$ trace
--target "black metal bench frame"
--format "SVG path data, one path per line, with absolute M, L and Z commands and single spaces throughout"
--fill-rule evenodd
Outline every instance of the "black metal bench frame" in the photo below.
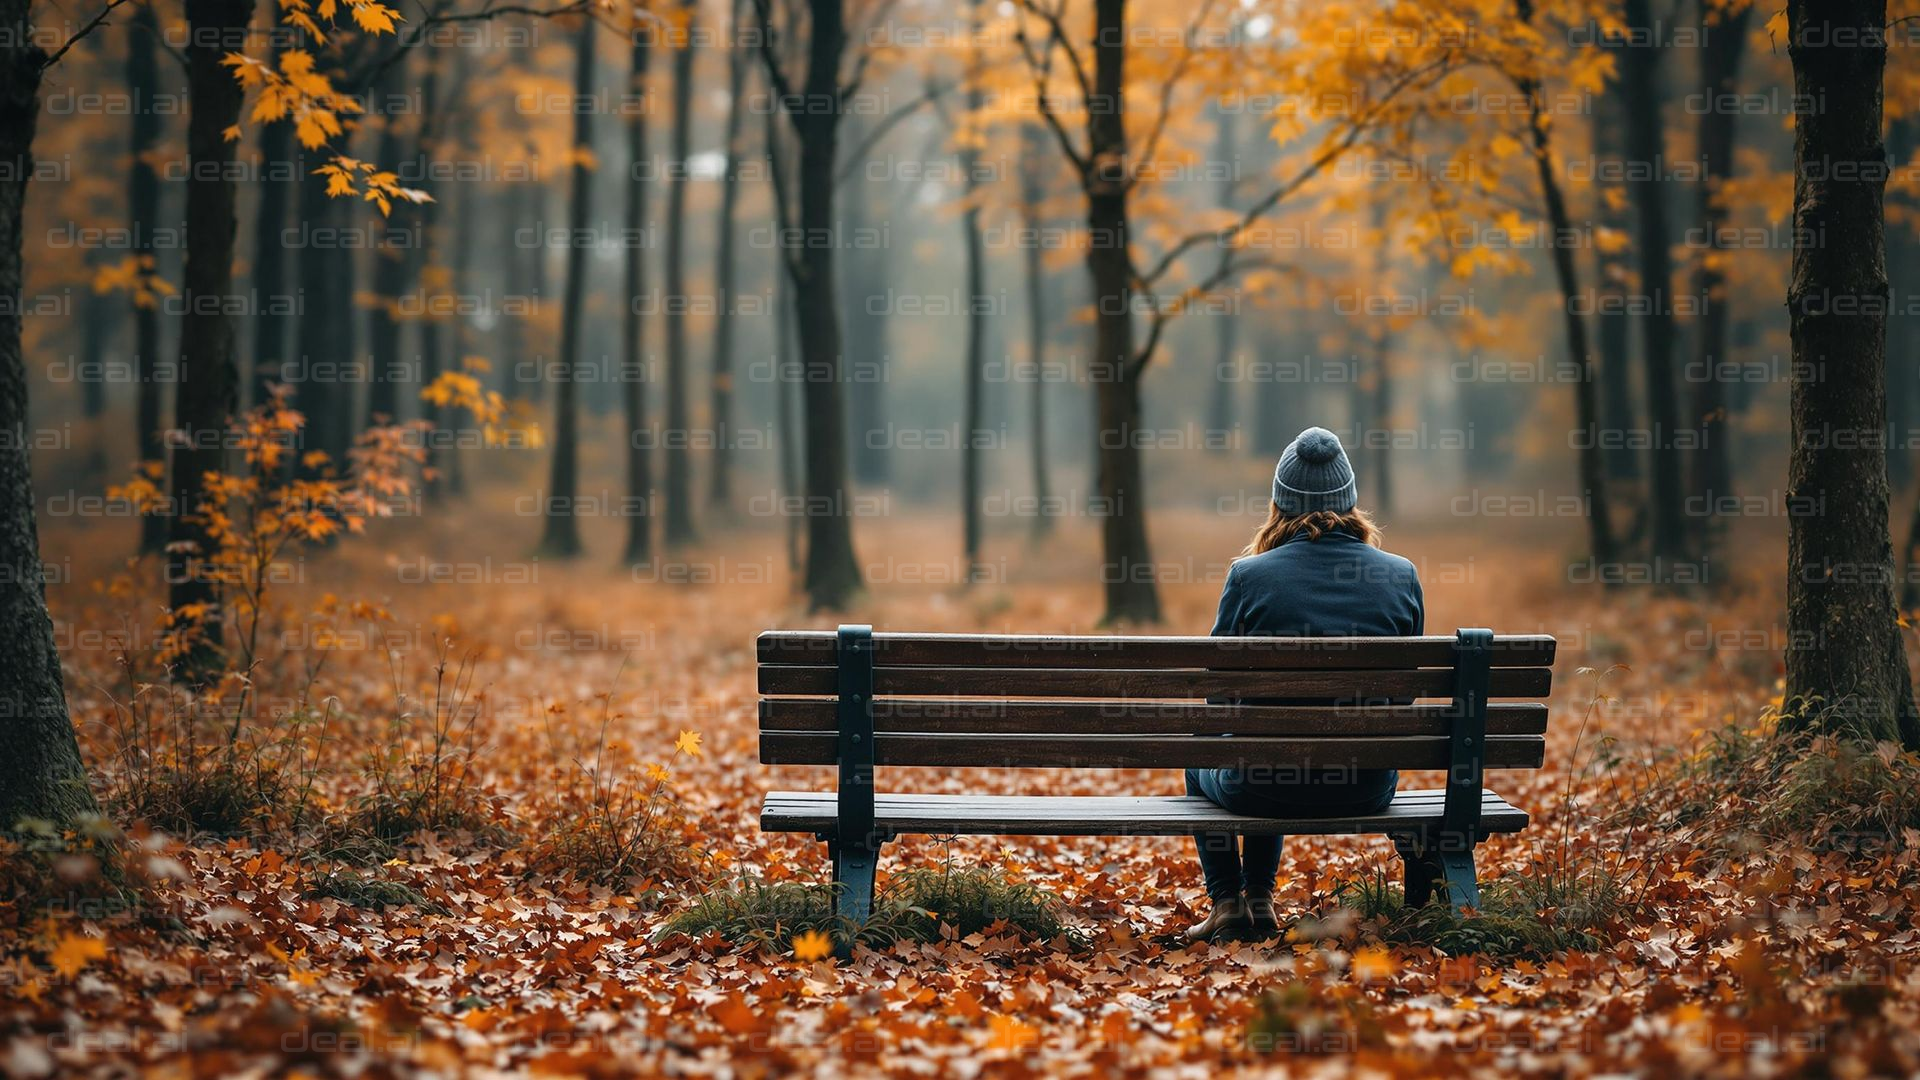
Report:
M 1403 864 L 1406 901 L 1412 905 L 1425 905 L 1439 888 L 1456 908 L 1479 906 L 1473 849 L 1488 836 L 1481 821 L 1491 654 L 1495 637 L 1489 629 L 1460 629 L 1455 636 L 1452 703 L 1448 713 L 1449 766 L 1439 824 L 1391 834 Z M 876 826 L 875 806 L 874 639 L 870 624 L 840 625 L 836 640 L 838 792 L 834 827 L 815 834 L 828 845 L 836 898 L 836 914 L 859 925 L 872 914 L 878 854 L 892 834 Z

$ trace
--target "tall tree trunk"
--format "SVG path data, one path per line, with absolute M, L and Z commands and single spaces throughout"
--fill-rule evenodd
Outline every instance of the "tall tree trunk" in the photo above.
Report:
M 1733 169 L 1737 111 L 1723 104 L 1723 96 L 1733 93 L 1745 45 L 1746 29 L 1752 6 L 1722 12 L 1716 21 L 1703 20 L 1702 83 L 1709 102 L 1699 118 L 1698 139 L 1705 175 L 1697 193 L 1705 246 L 1698 256 L 1693 292 L 1706 304 L 1700 316 L 1695 369 L 1689 378 L 1691 420 L 1700 426 L 1700 444 L 1690 458 L 1688 481 L 1692 517 L 1698 517 L 1698 539 L 1703 552 L 1717 548 L 1721 523 L 1714 509 L 1715 501 L 1731 494 L 1732 478 L 1725 386 L 1719 373 L 1726 360 L 1730 298 L 1726 291 L 1718 238 L 1729 216 L 1719 193 Z
M 747 83 L 749 45 L 743 39 L 744 0 L 733 0 L 729 25 L 733 39 L 728 44 L 728 101 L 723 140 L 725 157 L 715 238 L 714 275 L 715 319 L 711 361 L 710 410 L 715 436 L 710 467 L 709 504 L 715 514 L 731 513 L 734 430 L 733 425 L 733 361 L 735 318 L 735 266 L 734 237 L 745 110 L 742 101 Z
M 95 484 L 108 475 L 109 467 L 106 452 L 107 437 L 105 415 L 108 407 L 105 362 L 108 340 L 116 321 L 110 297 L 88 290 L 82 302 L 81 347 L 76 371 L 82 391 L 82 410 L 86 425 L 89 447 L 84 468 L 89 481 Z
M 788 569 L 797 592 L 804 587 L 804 515 L 795 511 L 803 502 L 804 425 L 796 412 L 799 403 L 795 385 L 800 367 L 794 277 L 793 273 L 779 273 L 774 280 L 773 316 L 775 325 L 774 350 L 775 397 L 773 404 L 777 469 Z M 786 173 L 786 161 L 780 133 L 779 107 L 762 110 L 762 139 L 765 163 L 770 177 L 778 179 Z M 786 223 L 786 212 L 776 203 L 776 217 L 781 226 Z M 783 250 L 781 258 L 790 272 L 793 264 Z M 764 22 L 756 27 L 758 33 L 768 32 Z M 780 198 L 780 184 L 774 184 L 775 198 Z
M 1889 437 L 1886 442 L 1890 487 L 1893 492 L 1906 491 L 1915 479 L 1915 452 L 1920 449 L 1913 441 L 1920 395 L 1920 318 L 1904 304 L 1897 304 L 1889 311 L 1887 377 Z M 1898 293 L 1911 293 L 1916 280 L 1920 280 L 1920 238 L 1910 220 L 1887 231 L 1887 257 L 1891 287 Z M 1920 144 L 1920 120 L 1909 115 L 1889 121 L 1887 142 L 1891 162 L 1909 161 Z M 1920 584 L 1903 575 L 1908 594 Z M 1741 403 L 1734 399 L 1727 402 L 1729 411 L 1737 411 Z
M 1662 30 L 1653 23 L 1650 0 L 1624 0 L 1624 17 L 1638 39 L 1622 52 L 1623 87 L 1627 98 L 1627 146 L 1629 158 L 1638 165 L 1628 186 L 1636 213 L 1640 292 L 1646 300 L 1641 325 L 1643 333 L 1647 406 L 1652 424 L 1648 462 L 1652 555 L 1665 560 L 1685 558 L 1689 544 L 1683 502 L 1685 457 L 1672 358 L 1677 329 L 1673 315 L 1671 245 L 1665 201 L 1663 120 L 1660 100 L 1657 41 Z
M 4 738 L 0 740 L 0 832 L 14 829 L 24 817 L 66 826 L 99 810 L 90 791 L 67 708 L 52 624 L 46 607 L 31 478 L 30 439 L 0 439 L 0 569 L 0 667 L 0 708 L 5 710 Z M 39 112 L 38 91 L 47 54 L 37 45 L 27 0 L 0 0 L 0 161 L 8 166 L 0 176 L 0 432 L 28 431 L 28 378 L 22 340 L 22 210 L 32 166 L 31 147 Z
M 1205 447 L 1210 454 L 1224 454 L 1230 449 L 1235 432 L 1234 409 L 1234 394 L 1236 387 L 1238 311 L 1215 312 L 1211 320 L 1215 336 L 1215 360 L 1209 380 Z M 1214 110 L 1215 129 L 1214 162 L 1225 163 L 1237 161 L 1237 125 L 1238 109 L 1220 108 Z M 1230 173 L 1217 184 L 1216 205 L 1223 210 L 1232 210 L 1238 185 Z
M 1599 415 L 1603 431 L 1612 433 L 1601 453 L 1608 481 L 1620 482 L 1635 481 L 1640 476 L 1637 453 L 1624 435 L 1637 425 L 1633 388 L 1631 332 L 1634 324 L 1629 311 L 1627 284 L 1633 273 L 1627 247 L 1600 245 L 1596 246 L 1597 274 L 1593 296 L 1595 337 L 1598 355 Z M 1592 156 L 1597 165 L 1610 168 L 1622 162 L 1621 132 L 1625 117 L 1616 94 L 1601 94 L 1595 104 L 1595 122 L 1590 125 Z M 1599 224 L 1624 236 L 1632 232 L 1624 211 L 1610 195 L 1620 186 L 1609 178 L 1596 184 Z
M 775 315 L 778 326 L 776 341 L 776 428 L 781 492 L 787 504 L 803 496 L 804 426 L 796 412 L 799 402 L 794 388 L 798 372 L 797 314 L 794 309 L 794 289 L 790 279 L 783 278 L 776 285 Z M 788 571 L 799 581 L 804 569 L 804 539 L 801 515 L 789 511 L 784 514 Z
M 674 45 L 672 73 L 674 93 L 671 140 L 671 158 L 666 177 L 667 221 L 665 268 L 666 379 L 664 469 L 664 542 L 670 547 L 684 545 L 696 539 L 690 456 L 689 384 L 691 363 L 686 330 L 687 167 L 691 152 L 691 106 L 693 93 L 694 37 L 698 9 L 695 0 L 682 0 Z
M 293 199 L 300 184 L 293 123 L 265 124 L 260 133 L 262 171 L 254 232 L 252 286 L 256 304 L 250 369 L 252 404 L 259 405 L 267 400 L 269 384 L 282 381 L 281 364 L 288 358 L 287 337 L 295 304 L 284 236 Z M 270 20 L 277 19 L 277 9 L 269 12 Z M 276 67 L 280 50 L 275 44 Z
M 1162 612 L 1147 532 L 1143 470 L 1139 443 L 1141 370 L 1136 361 L 1129 224 L 1124 65 L 1126 53 L 1126 0 L 1095 0 L 1093 99 L 1089 102 L 1086 188 L 1090 242 L 1087 257 L 1096 305 L 1096 345 L 1089 372 L 1096 392 L 1097 480 L 1103 549 L 1101 573 L 1105 596 L 1104 623 L 1159 621 Z
M 1920 389 L 1920 322 L 1902 303 L 1887 312 L 1887 485 L 1894 492 L 1905 492 L 1914 479 L 1914 424 Z M 1912 292 L 1912 285 L 1920 275 L 1920 240 L 1910 222 L 1887 230 L 1887 277 L 1895 293 Z M 1887 158 L 1892 161 L 1912 161 L 1920 124 L 1912 115 L 1887 121 Z M 1736 411 L 1739 402 L 1729 401 L 1727 411 Z
M 1563 326 L 1569 359 L 1580 371 L 1575 387 L 1576 425 L 1582 437 L 1577 455 L 1578 476 L 1586 507 L 1589 552 L 1597 567 L 1608 568 L 1618 559 L 1611 524 L 1597 387 L 1587 324 L 1580 306 L 1581 290 L 1574 248 L 1561 241 L 1552 246 L 1553 263 L 1562 298 Z M 1558 239 L 1575 235 L 1553 157 L 1549 119 L 1544 108 L 1539 80 L 1530 76 L 1517 80 L 1518 87 L 1529 100 L 1529 133 L 1551 232 Z M 1517 11 L 1521 23 L 1532 23 L 1534 0 L 1518 0 Z M 1595 576 L 1611 582 L 1615 575 L 1606 573 Z
M 1370 498 L 1383 516 L 1393 513 L 1392 443 L 1391 420 L 1393 406 L 1391 362 L 1393 347 L 1393 333 L 1383 325 L 1372 334 L 1372 377 L 1370 401 L 1370 426 L 1376 446 L 1366 446 L 1363 438 L 1362 446 L 1373 465 L 1373 493 Z
M 1253 453 L 1258 458 L 1277 459 L 1302 426 L 1301 410 L 1315 386 L 1309 383 L 1291 383 L 1274 370 L 1254 370 L 1248 380 L 1256 396 L 1253 429 Z M 1263 319 L 1259 356 L 1277 356 L 1295 348 L 1295 340 L 1283 333 L 1269 320 Z M 1315 363 L 1314 352 L 1310 349 L 1302 353 L 1303 364 Z M 1462 396 L 1463 404 L 1473 388 L 1470 384 Z
M 144 261 L 157 259 L 153 236 L 159 220 L 160 184 L 153 155 L 160 137 L 162 119 L 155 107 L 160 87 L 156 53 L 160 28 L 151 4 L 134 5 L 128 38 L 127 76 L 129 93 L 140 103 L 132 110 L 129 150 L 128 183 L 129 226 L 133 236 L 133 256 Z M 168 458 L 164 434 L 160 312 L 156 304 L 134 304 L 134 348 L 137 377 L 136 442 L 141 462 L 164 470 Z M 154 514 L 141 518 L 140 552 L 157 554 L 164 547 L 170 526 L 166 515 Z
M 969 584 L 979 568 L 982 531 L 982 462 L 985 433 L 982 413 L 985 384 L 986 315 L 985 252 L 981 229 L 977 178 L 979 155 L 970 133 L 961 143 L 957 159 L 962 172 L 964 207 L 961 219 L 965 251 L 968 309 L 964 375 L 964 445 L 962 449 L 962 490 L 963 550 Z M 970 43 L 967 64 L 966 114 L 970 122 L 978 117 L 984 102 L 979 46 Z M 968 40 L 974 43 L 980 27 L 980 0 L 970 0 L 967 10 Z
M 587 245 L 582 242 L 591 218 L 591 172 L 586 156 L 593 146 L 593 112 L 583 107 L 575 111 L 573 136 L 574 156 L 569 203 L 569 242 L 567 246 L 567 275 L 563 293 L 560 352 L 554 402 L 554 439 L 546 510 L 545 533 L 540 544 L 540 553 L 553 558 L 576 558 L 583 550 L 573 503 L 577 491 L 578 417 L 576 373 L 585 287 Z M 583 17 L 577 39 L 575 101 L 590 100 L 595 84 L 594 59 L 596 22 L 590 17 Z
M 505 196 L 503 288 L 512 311 L 503 321 L 502 334 L 508 367 L 505 382 L 507 395 L 537 403 L 543 374 L 531 355 L 534 336 L 530 329 L 533 295 L 532 268 L 535 261 L 544 258 L 545 223 L 534 219 L 539 202 L 541 180 L 536 177 L 511 183 Z M 531 244 L 522 244 L 521 233 L 530 225 L 538 231 Z
M 526 279 L 532 302 L 524 309 L 528 320 L 540 319 L 540 311 L 551 293 L 550 283 L 551 269 L 549 235 L 552 227 L 546 217 L 552 211 L 553 199 L 546 183 L 542 180 L 526 189 L 532 207 L 531 214 L 539 229 L 535 242 L 523 249 Z M 545 368 L 545 362 L 549 360 L 548 339 L 545 328 L 537 328 L 533 336 L 540 343 L 531 350 L 539 362 L 525 390 L 535 404 L 545 404 L 550 374 Z
M 1366 327 L 1371 348 L 1371 369 L 1361 382 L 1370 393 L 1360 404 L 1366 418 L 1363 423 L 1361 410 L 1356 410 L 1355 441 L 1362 449 L 1362 465 L 1371 464 L 1373 474 L 1371 499 L 1382 514 L 1392 514 L 1391 433 L 1389 429 L 1392 407 L 1391 357 L 1393 345 L 1393 332 L 1389 319 L 1368 320 Z M 1373 225 L 1377 234 L 1374 240 L 1373 277 L 1376 287 L 1384 287 L 1390 268 L 1387 245 L 1390 229 L 1386 202 L 1376 201 L 1373 210 Z M 1380 433 L 1370 438 L 1367 431 Z
M 353 255 L 338 239 L 346 235 L 355 204 L 350 200 L 330 198 L 326 193 L 326 180 L 312 171 L 330 158 L 325 149 L 302 151 L 299 211 L 303 232 L 299 269 L 302 303 L 296 347 L 292 350 L 297 359 L 297 406 L 307 419 L 303 437 L 309 448 L 325 453 L 330 468 L 344 469 L 351 440 L 353 409 L 354 326 L 352 317 Z
M 798 102 L 789 103 L 788 114 L 798 135 L 798 258 L 788 256 L 797 312 L 804 410 L 806 418 L 804 511 L 807 517 L 805 588 L 813 609 L 844 608 L 863 587 L 863 575 L 854 550 L 851 527 L 853 510 L 848 479 L 841 329 L 835 276 L 834 197 L 839 124 L 845 108 L 838 74 L 847 39 L 843 0 L 809 0 L 810 26 L 807 41 L 807 69 Z
M 222 61 L 226 53 L 219 45 L 243 35 L 252 15 L 252 0 L 199 0 L 188 13 L 191 38 L 186 51 L 190 100 L 183 321 L 181 347 L 181 380 L 176 399 L 175 428 L 182 438 L 174 449 L 171 490 L 175 514 L 169 536 L 169 604 L 176 614 L 204 604 L 203 636 L 183 666 L 189 679 L 213 674 L 218 662 L 224 616 L 218 609 L 217 581 L 207 565 L 216 545 L 201 509 L 206 497 L 206 474 L 225 470 L 224 434 L 238 405 L 238 381 L 232 316 L 236 186 L 231 174 L 236 145 L 224 133 L 239 121 L 242 88 Z
M 440 110 L 443 55 L 438 49 L 429 55 L 421 89 L 421 116 L 413 157 L 419 167 L 418 188 L 430 196 L 427 202 L 409 208 L 417 215 L 417 243 L 410 252 L 410 271 L 403 291 L 424 296 L 429 292 L 421 275 L 443 249 L 443 238 L 437 228 L 443 210 L 437 198 L 436 167 L 445 120 Z M 443 470 L 444 410 L 438 405 L 417 398 L 419 390 L 432 385 L 444 369 L 444 329 L 450 316 L 435 308 L 422 311 L 419 321 L 419 348 L 416 384 L 412 388 L 426 433 L 423 497 L 437 500 L 444 493 Z
M 373 305 L 368 315 L 370 361 L 365 426 L 399 419 L 399 387 L 405 383 L 401 350 L 403 326 L 397 314 L 398 302 L 413 274 L 413 263 L 418 243 L 395 243 L 399 231 L 392 218 L 369 217 L 379 242 L 370 247 L 374 266 L 371 277 Z M 404 154 L 403 115 L 391 111 L 392 102 L 405 91 L 409 49 L 383 73 L 374 93 L 382 113 L 380 135 L 374 160 L 382 167 L 392 167 Z M 402 220 L 413 220 L 413 206 L 402 203 Z
M 877 312 L 870 301 L 877 295 L 894 296 L 890 275 L 891 253 L 887 245 L 863 242 L 874 233 L 874 209 L 881 191 L 862 168 L 836 186 L 844 235 L 856 240 L 848 244 L 839 268 L 845 330 L 844 334 L 851 468 L 856 483 L 880 486 L 891 480 L 892 453 L 887 432 L 886 402 L 889 367 L 889 334 L 892 320 L 890 302 Z M 873 124 L 871 117 L 849 117 L 847 142 L 863 144 Z
M 1211 320 L 1214 330 L 1215 360 L 1209 385 L 1205 448 L 1209 454 L 1223 455 L 1240 444 L 1240 435 L 1235 415 L 1235 394 L 1238 384 L 1238 335 L 1240 316 L 1236 310 L 1215 313 Z
M 1027 236 L 1023 245 L 1028 343 L 1030 435 L 1030 470 L 1036 505 L 1030 533 L 1036 541 L 1052 534 L 1055 522 L 1051 511 L 1046 398 L 1047 377 L 1046 366 L 1048 323 L 1043 246 L 1039 241 L 1046 160 L 1045 134 L 1036 123 L 1023 124 L 1020 182 L 1020 217 Z
M 1920 750 L 1920 731 L 1893 593 L 1886 462 L 1875 441 L 1885 422 L 1884 345 L 1888 296 L 1882 199 L 1887 165 L 1881 136 L 1886 0 L 1789 0 L 1788 51 L 1794 69 L 1796 100 L 1821 103 L 1795 116 L 1794 246 L 1788 300 L 1792 342 L 1790 498 L 1821 512 L 1790 514 L 1787 600 L 1786 703 L 1783 725 L 1790 730 L 1814 727 L 1857 738 L 1896 741 L 1909 750 Z
M 457 215 L 454 234 L 451 273 L 452 288 L 457 296 L 473 295 L 473 235 L 479 227 L 480 215 L 476 208 L 483 195 L 472 185 L 463 185 L 456 207 Z M 453 435 L 446 456 L 446 486 L 448 494 L 458 497 L 467 493 L 466 458 L 463 447 L 464 432 L 471 430 L 466 419 L 456 411 L 452 418 Z M 469 346 L 469 326 L 467 320 L 456 315 L 452 321 L 452 356 L 455 366 L 461 365 L 472 352 Z
M 655 440 L 647 414 L 647 366 L 643 310 L 646 306 L 647 186 L 652 180 L 651 170 L 643 167 L 648 160 L 646 106 L 632 110 L 627 127 L 629 174 L 626 184 L 626 214 L 625 289 L 628 299 L 624 330 L 623 400 L 627 433 L 627 537 L 624 558 L 632 569 L 650 565 L 653 556 L 651 500 L 652 488 L 650 453 Z M 637 23 L 632 32 L 629 96 L 636 101 L 649 102 L 648 71 L 654 35 Z M 728 317 L 723 310 L 719 317 L 723 322 Z

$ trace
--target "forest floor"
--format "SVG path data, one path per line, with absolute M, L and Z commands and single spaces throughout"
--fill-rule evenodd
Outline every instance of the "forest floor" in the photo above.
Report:
M 1720 781 L 1750 767 L 1754 729 L 1780 688 L 1780 585 L 1759 571 L 1694 598 L 1568 582 L 1566 545 L 1509 533 L 1491 550 L 1466 531 L 1401 526 L 1388 539 L 1422 567 L 1431 633 L 1471 624 L 1560 638 L 1545 770 L 1495 775 L 1489 784 L 1534 815 L 1530 829 L 1482 848 L 1481 877 L 1561 875 L 1574 902 L 1607 884 L 1585 948 L 1531 955 L 1451 954 L 1342 911 L 1338 898 L 1394 869 L 1382 838 L 1290 839 L 1278 899 L 1295 932 L 1285 940 L 1182 948 L 1173 938 L 1204 906 L 1190 842 L 1174 838 L 905 838 L 885 850 L 881 870 L 977 866 L 1057 893 L 1073 936 L 1038 942 L 1002 926 L 803 961 L 789 940 L 760 947 L 660 933 L 672 913 L 739 880 L 818 881 L 826 855 L 812 837 L 763 835 L 755 819 L 766 790 L 829 787 L 828 771 L 757 763 L 753 638 L 764 627 L 831 627 L 832 615 L 808 615 L 789 593 L 778 537 L 750 531 L 706 543 L 647 582 L 611 565 L 618 526 L 596 522 L 587 560 L 524 563 L 525 540 L 471 512 L 434 522 L 376 523 L 373 536 L 289 561 L 260 650 L 239 752 L 219 750 L 239 686 L 190 705 L 121 668 L 119 634 L 147 646 L 154 591 L 112 576 L 109 547 L 54 526 L 45 547 L 70 580 L 53 591 L 70 694 L 96 790 L 123 821 L 168 802 L 162 763 L 194 732 L 196 776 L 223 776 L 224 835 L 132 829 L 125 887 L 50 915 L 0 893 L 0 1072 L 19 1077 L 141 1069 L 159 1075 L 496 1073 L 1209 1075 L 1238 1070 L 1579 1075 L 1908 1075 L 1920 1068 L 1920 834 L 1893 829 L 1885 844 L 1838 843 L 1825 822 L 1803 835 L 1764 830 Z M 1033 550 L 1009 536 L 987 552 L 993 582 L 955 590 L 951 523 L 911 518 L 859 523 L 873 589 L 854 615 L 888 630 L 1090 632 L 1099 613 L 1086 521 Z M 1156 523 L 1170 633 L 1206 633 L 1236 527 L 1169 513 Z M 1171 771 L 883 771 L 882 789 L 1177 794 Z M 1742 546 L 1741 565 L 1781 565 L 1764 538 Z M 635 875 L 605 880 L 610 835 Z M 449 637 L 451 665 L 435 705 L 435 657 Z

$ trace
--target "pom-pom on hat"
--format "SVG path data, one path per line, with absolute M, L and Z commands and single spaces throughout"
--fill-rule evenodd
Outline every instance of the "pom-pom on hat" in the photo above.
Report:
M 1312 427 L 1303 431 L 1290 443 L 1281 456 L 1274 475 L 1272 502 L 1287 516 L 1299 516 L 1316 511 L 1347 512 L 1357 504 L 1357 488 L 1354 473 L 1338 436 L 1324 428 Z

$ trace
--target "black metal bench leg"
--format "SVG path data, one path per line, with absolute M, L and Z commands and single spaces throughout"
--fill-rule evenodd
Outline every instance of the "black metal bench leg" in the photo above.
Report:
M 1425 905 L 1432 896 L 1437 869 L 1430 859 L 1421 853 L 1417 846 L 1408 844 L 1397 844 L 1396 848 L 1403 862 L 1405 904 L 1409 907 L 1417 908 Z
M 1478 908 L 1480 904 L 1472 848 L 1444 850 L 1436 853 L 1440 871 L 1444 877 L 1448 895 L 1448 901 L 1457 909 L 1469 907 Z
M 878 845 L 829 843 L 829 850 L 833 865 L 833 884 L 836 916 L 851 922 L 855 927 L 863 926 L 871 916 L 874 903 L 878 852 Z

